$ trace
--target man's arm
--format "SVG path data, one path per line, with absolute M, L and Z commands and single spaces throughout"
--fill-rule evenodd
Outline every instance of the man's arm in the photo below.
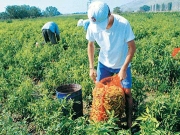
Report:
M 92 78 L 95 83 L 96 79 L 96 71 L 94 69 L 94 51 L 95 49 L 94 42 L 89 41 L 88 44 L 88 54 L 89 62 L 90 74 L 89 74 L 91 78 Z
M 89 64 L 89 68 L 94 68 L 94 53 L 95 47 L 94 46 L 94 42 L 89 41 L 88 44 L 88 52 Z
M 133 57 L 136 50 L 136 48 L 134 40 L 132 40 L 128 42 L 128 47 L 129 47 L 127 56 L 123 65 L 121 68 L 120 72 L 119 73 L 120 80 L 122 80 L 126 78 L 126 72 L 127 68 Z

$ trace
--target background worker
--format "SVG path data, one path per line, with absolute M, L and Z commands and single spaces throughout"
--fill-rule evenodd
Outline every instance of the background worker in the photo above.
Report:
M 81 20 L 78 20 L 77 26 L 83 26 L 85 31 L 87 31 L 88 27 L 90 23 L 89 19 L 83 20 L 84 19 L 79 19 Z
M 136 48 L 134 40 L 135 37 L 131 27 L 128 21 L 123 17 L 119 15 L 113 14 L 110 13 L 110 10 L 108 5 L 107 4 L 100 1 L 95 1 L 90 4 L 88 10 L 88 17 L 90 21 L 89 27 L 88 27 L 86 35 L 86 39 L 88 40 L 88 53 L 89 63 L 90 73 L 89 71 L 90 76 L 93 80 L 98 82 L 102 79 L 111 76 L 117 73 L 119 77 L 125 93 L 126 101 L 126 111 L 125 111 L 127 119 L 127 127 L 131 129 L 132 123 L 132 109 L 133 103 L 131 91 L 132 84 L 131 71 L 131 65 L 130 63 L 134 55 Z M 96 42 L 100 46 L 100 50 L 98 60 L 97 73 L 96 75 L 96 70 L 94 68 L 94 53 L 95 49 L 94 42 Z
M 51 42 L 53 44 L 57 44 L 60 39 L 60 32 L 58 26 L 55 22 L 47 22 L 42 28 L 42 34 L 46 43 L 49 42 Z

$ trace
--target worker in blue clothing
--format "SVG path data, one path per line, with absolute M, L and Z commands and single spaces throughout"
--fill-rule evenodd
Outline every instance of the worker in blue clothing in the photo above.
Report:
M 77 26 L 83 26 L 83 27 L 86 32 L 90 23 L 89 19 L 83 20 L 84 19 L 79 19 L 81 20 L 78 20 Z
M 60 32 L 58 26 L 55 22 L 47 22 L 42 28 L 42 34 L 46 43 L 49 42 L 51 42 L 53 44 L 57 44 L 60 39 Z

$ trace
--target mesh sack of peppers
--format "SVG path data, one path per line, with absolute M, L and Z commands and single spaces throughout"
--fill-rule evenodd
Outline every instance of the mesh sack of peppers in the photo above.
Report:
M 122 87 L 120 84 L 120 80 L 118 76 L 119 75 L 113 75 L 115 76 L 105 78 L 100 81 L 101 82 L 96 83 L 95 87 L 93 90 L 92 95 L 93 93 L 93 99 L 90 114 L 90 119 L 95 122 L 104 121 L 108 120 L 108 111 L 110 112 L 114 111 L 115 116 L 120 118 L 124 112 L 125 106 L 125 95 Z

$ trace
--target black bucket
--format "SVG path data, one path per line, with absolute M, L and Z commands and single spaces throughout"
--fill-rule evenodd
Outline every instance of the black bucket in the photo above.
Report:
M 72 99 L 74 100 L 73 109 L 76 114 L 72 117 L 75 119 L 79 117 L 83 116 L 83 109 L 82 94 L 81 85 L 77 84 L 65 84 L 67 85 L 62 85 L 57 88 L 56 91 L 56 96 L 58 99 L 62 99 L 66 98 L 68 101 L 68 99 Z M 77 103 L 77 101 L 79 102 L 81 103 Z

